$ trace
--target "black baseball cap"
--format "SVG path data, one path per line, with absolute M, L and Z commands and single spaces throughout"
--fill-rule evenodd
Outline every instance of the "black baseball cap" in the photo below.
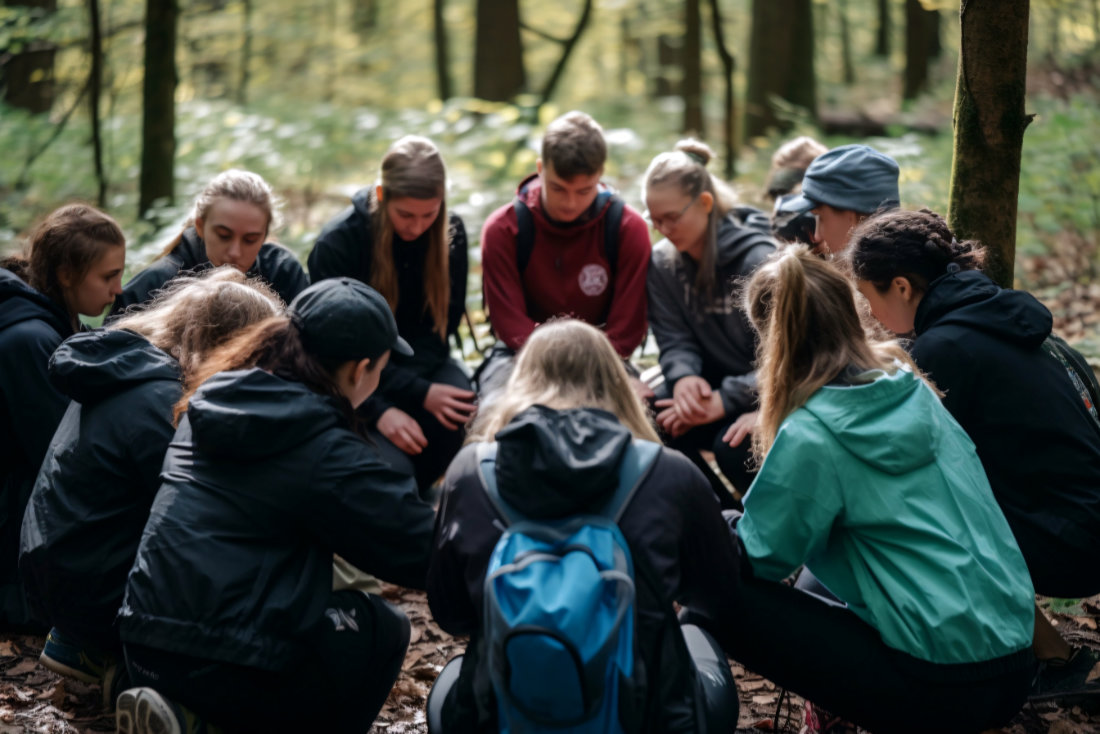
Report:
M 288 307 L 288 314 L 299 330 L 303 344 L 309 352 L 321 358 L 338 361 L 375 359 L 390 349 L 405 356 L 411 356 L 414 352 L 407 342 L 398 335 L 397 326 L 389 305 L 380 293 L 360 281 L 344 277 L 323 280 L 308 287 L 296 296 Z

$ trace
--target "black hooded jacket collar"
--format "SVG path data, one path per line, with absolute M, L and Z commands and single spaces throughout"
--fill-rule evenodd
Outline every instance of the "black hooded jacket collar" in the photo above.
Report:
M 970 270 L 945 275 L 933 281 L 918 306 L 915 316 L 914 327 L 918 336 L 934 327 L 955 325 L 973 329 L 1028 348 L 1035 348 L 1050 335 L 1054 323 L 1049 310 L 1030 294 L 1022 291 L 1001 288 L 980 271 Z
M 4 268 L 0 268 L 0 330 L 18 323 L 33 319 L 41 320 L 49 325 L 64 339 L 73 333 L 71 320 L 64 308 L 42 293 L 33 288 L 14 273 Z
M 537 519 L 556 518 L 600 510 L 618 486 L 619 464 L 632 438 L 632 434 L 607 411 L 587 408 L 557 411 L 537 404 L 521 413 L 496 435 L 498 447 L 496 473 L 500 495 L 527 516 Z
M 83 404 L 99 401 L 139 383 L 155 380 L 180 381 L 180 364 L 172 357 L 151 344 L 143 337 L 130 331 L 98 329 L 76 335 L 63 343 L 51 357 L 49 370 L 50 380 L 61 393 Z

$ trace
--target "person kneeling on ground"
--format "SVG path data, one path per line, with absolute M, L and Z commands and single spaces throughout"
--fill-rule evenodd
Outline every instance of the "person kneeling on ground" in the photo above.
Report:
M 758 673 L 861 727 L 877 732 L 976 732 L 1006 724 L 1024 703 L 1035 667 L 1032 651 L 1033 591 L 1025 562 L 997 505 L 973 445 L 896 342 L 869 343 L 859 320 L 852 285 L 833 265 L 800 246 L 781 251 L 758 270 L 745 289 L 746 310 L 760 335 L 758 363 L 761 421 L 753 434 L 754 450 L 763 463 L 744 501 L 745 510 L 736 527 L 747 560 L 736 613 L 726 619 L 732 657 Z M 847 607 L 778 583 L 803 564 Z
M 121 669 L 122 647 L 113 623 L 122 601 L 126 581 L 160 481 L 160 469 L 173 433 L 173 407 L 182 394 L 181 378 L 186 379 L 208 354 L 243 328 L 281 313 L 284 305 L 269 287 L 227 266 L 194 278 L 177 279 L 147 308 L 115 321 L 109 328 L 78 334 L 62 343 L 50 360 L 50 382 L 72 400 L 47 452 L 23 519 L 18 568 L 27 597 L 37 616 L 53 624 L 39 661 L 52 670 L 90 683 L 102 682 L 105 703 L 113 706 L 115 675 Z
M 684 140 L 673 151 L 658 155 L 647 170 L 644 191 L 651 225 L 666 237 L 655 245 L 647 277 L 649 321 L 659 348 L 659 362 L 664 380 L 656 389 L 657 421 L 672 447 L 684 452 L 708 477 L 724 508 L 737 507 L 733 496 L 700 455 L 700 450 L 712 450 L 723 474 L 742 496 L 748 489 L 754 473 L 748 465 L 750 442 L 743 439 L 734 447 L 721 439 L 732 423 L 750 432 L 756 416 L 756 377 L 753 365 L 755 335 L 743 312 L 737 294 L 738 284 L 776 249 L 766 215 L 754 208 L 737 206 L 733 191 L 705 169 L 714 152 L 700 141 Z
M 1100 425 L 1086 382 L 1095 382 L 1082 357 L 1052 335 L 1052 317 L 1047 308 L 1027 292 L 1001 288 L 981 271 L 987 251 L 978 242 L 957 240 L 942 217 L 928 210 L 887 212 L 868 220 L 855 230 L 848 254 L 857 286 L 880 322 L 894 333 L 913 336 L 910 352 L 918 366 L 945 392 L 944 404 L 974 442 L 999 504 L 1022 551 L 1038 594 L 1062 598 L 1078 598 L 1100 593 Z M 1100 685 L 1087 680 L 1099 657 L 1091 648 L 1072 648 L 1037 610 L 1034 650 L 1044 667 L 1031 694 L 1032 701 L 1100 691 Z M 1080 373 L 1069 365 L 1071 359 L 1081 364 Z
M 137 687 L 119 695 L 116 716 L 120 732 L 183 732 L 194 717 L 229 731 L 367 731 L 397 677 L 410 637 L 409 621 L 400 610 L 378 597 L 358 591 L 332 591 L 334 551 L 360 569 L 413 589 L 424 587 L 434 520 L 433 509 L 419 498 L 412 478 L 393 471 L 353 428 L 354 410 L 376 387 L 390 350 L 407 351 L 385 299 L 359 281 L 342 278 L 323 281 L 304 290 L 290 305 L 288 314 L 253 326 L 216 351 L 200 368 L 177 408 L 181 420 L 163 464 L 162 479 L 128 582 L 119 620 L 128 671 Z
M 505 521 L 481 481 L 478 450 L 496 444 L 495 477 L 500 499 L 533 522 L 550 522 L 597 511 L 616 495 L 622 463 L 635 443 L 657 442 L 656 434 L 617 354 L 601 331 L 580 321 L 567 320 L 548 323 L 535 330 L 518 356 L 516 367 L 499 399 L 475 420 L 471 440 L 480 442 L 463 448 L 446 474 L 428 581 L 428 599 L 434 618 L 447 632 L 472 636 L 464 654 L 446 666 L 429 698 L 429 728 L 442 722 L 442 731 L 498 731 L 498 701 L 487 685 L 489 651 L 485 651 L 486 631 L 482 627 L 486 573 Z M 730 614 L 737 587 L 718 579 L 736 579 L 737 551 L 706 478 L 680 453 L 650 444 L 656 458 L 617 520 L 633 560 L 636 586 L 636 647 L 648 683 L 636 705 L 623 704 L 642 719 L 642 731 L 667 732 L 733 731 L 739 702 L 724 652 L 696 625 L 681 629 L 673 609 L 674 600 L 691 607 L 701 625 Z M 524 672 L 545 675 L 536 665 Z

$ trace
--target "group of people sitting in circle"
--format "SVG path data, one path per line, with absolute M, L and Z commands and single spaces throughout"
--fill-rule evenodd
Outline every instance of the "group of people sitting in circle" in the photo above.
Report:
M 408 617 L 381 596 L 379 580 L 426 591 L 434 620 L 448 633 L 470 636 L 465 654 L 444 669 L 428 700 L 429 731 L 506 731 L 485 664 L 486 570 L 507 524 L 479 472 L 480 447 L 495 445 L 494 491 L 529 518 L 567 518 L 608 500 L 627 449 L 638 441 L 662 444 L 616 522 L 637 565 L 636 657 L 649 676 L 627 731 L 733 731 L 739 700 L 726 656 L 806 699 L 805 731 L 840 731 L 844 722 L 875 732 L 982 731 L 1007 724 L 1029 697 L 1055 696 L 1096 654 L 1067 644 L 1036 606 L 1034 594 L 1080 598 L 1100 591 L 1100 424 L 1087 386 L 1053 338 L 1051 313 L 1026 292 L 1002 289 L 982 272 L 983 246 L 956 238 L 940 215 L 899 209 L 898 164 L 866 144 L 826 148 L 802 138 L 781 149 L 766 189 L 777 200 L 772 214 L 739 204 L 731 189 L 707 170 L 711 149 L 691 139 L 654 158 L 644 177 L 644 216 L 601 180 L 608 150 L 599 124 L 573 111 L 547 126 L 536 171 L 485 221 L 480 240 L 485 305 L 496 342 L 474 375 L 450 351 L 467 298 L 467 236 L 462 219 L 447 208 L 445 163 L 432 141 L 411 135 L 392 143 L 378 178 L 322 229 L 304 270 L 292 253 L 270 239 L 277 213 L 271 188 L 256 174 L 231 169 L 215 177 L 197 197 L 188 224 L 156 260 L 124 285 L 125 237 L 111 216 L 81 203 L 56 209 L 30 235 L 25 253 L 0 262 L 0 620 L 6 630 L 49 630 L 40 661 L 54 671 L 101 685 L 120 732 L 369 730 L 397 677 L 411 636 Z M 640 373 L 629 360 L 651 330 L 659 352 L 659 375 Z M 78 319 L 110 309 L 104 328 L 86 329 Z

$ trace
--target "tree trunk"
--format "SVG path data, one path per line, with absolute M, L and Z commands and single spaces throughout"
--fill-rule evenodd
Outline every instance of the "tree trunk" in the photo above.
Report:
M 928 20 L 929 26 L 928 30 L 929 54 L 931 58 L 936 59 L 941 58 L 943 49 L 941 34 L 941 14 L 939 10 L 931 10 L 928 15 Z
M 986 272 L 1005 288 L 1013 285 L 1017 208 L 1021 155 L 1024 131 L 1032 118 L 1025 114 L 1026 67 L 1028 32 L 1029 0 L 963 0 L 961 7 L 961 40 L 954 114 L 954 152 L 950 186 L 949 223 L 960 239 L 976 239 L 987 246 L 989 254 Z
M 253 0 L 243 0 L 243 27 L 240 66 L 240 76 L 236 96 L 237 104 L 243 106 L 247 104 L 248 88 L 250 80 L 250 68 L 253 40 L 253 29 L 252 25 L 253 11 Z
M 789 121 L 780 119 L 771 98 L 778 97 L 793 105 L 807 109 L 812 119 L 816 119 L 816 80 L 814 70 L 814 48 L 812 0 L 753 0 L 748 87 L 746 98 L 745 133 L 746 138 L 759 136 L 770 128 L 790 129 Z
M 931 52 L 929 13 L 934 11 L 926 11 L 919 0 L 906 0 L 906 62 L 904 78 L 903 100 L 914 100 L 928 85 L 929 64 Z
M 0 98 L 9 105 L 37 114 L 47 112 L 51 109 L 55 96 L 54 61 L 56 53 L 56 46 L 48 41 L 33 39 L 8 53 L 8 49 L 0 48 L 0 59 L 9 56 L 0 66 Z M 36 16 L 43 18 L 56 12 L 57 6 L 56 0 L 8 0 L 0 4 L 10 8 L 23 8 L 25 12 L 33 12 Z
M 378 2 L 375 0 L 354 0 L 352 14 L 352 23 L 354 28 L 359 35 L 363 37 L 367 36 L 376 28 L 378 20 Z
M 890 53 L 891 20 L 890 11 L 890 0 L 877 0 L 878 10 L 878 22 L 876 33 L 875 55 L 883 57 L 889 57 Z
M 681 88 L 684 105 L 683 129 L 685 133 L 693 134 L 700 138 L 705 137 L 702 85 L 702 27 L 700 8 L 700 0 L 685 0 L 685 31 Z
M 735 60 L 726 43 L 719 0 L 710 0 L 712 23 L 716 46 L 723 65 L 724 95 L 724 113 L 723 136 L 725 144 L 725 177 L 730 180 L 735 176 L 737 152 L 735 123 L 736 119 L 734 87 Z
M 139 216 L 144 216 L 153 203 L 159 200 L 172 201 L 174 196 L 175 111 L 174 96 L 178 80 L 175 56 L 177 38 L 178 10 L 177 0 L 147 0 L 143 92 L 142 155 L 140 179 Z
M 448 37 L 445 21 L 445 0 L 433 0 L 433 29 L 435 45 L 435 62 L 439 99 L 445 102 L 453 96 L 453 90 L 449 66 Z
M 658 74 L 655 76 L 653 94 L 657 97 L 672 96 L 678 93 L 681 83 L 671 75 L 674 69 L 682 68 L 682 55 L 683 47 L 678 38 L 665 34 L 657 35 L 657 54 Z
M 477 9 L 474 72 L 474 95 L 478 98 L 495 101 L 509 101 L 525 89 L 526 79 L 520 30 L 520 18 L 518 0 L 477 0 Z
M 98 0 L 88 0 L 88 8 L 90 24 L 90 53 L 89 108 L 93 147 L 94 167 L 98 185 L 97 204 L 102 208 L 107 205 L 107 183 L 103 163 L 103 151 L 99 110 L 102 82 L 102 63 L 103 59 L 101 26 Z
M 852 85 L 855 81 L 855 72 L 853 64 L 849 22 L 847 7 L 847 0 L 839 0 L 838 9 L 840 28 L 842 58 L 843 78 L 845 85 Z

